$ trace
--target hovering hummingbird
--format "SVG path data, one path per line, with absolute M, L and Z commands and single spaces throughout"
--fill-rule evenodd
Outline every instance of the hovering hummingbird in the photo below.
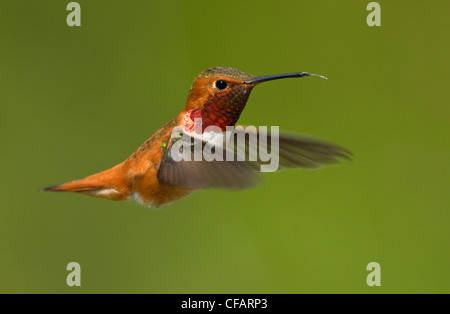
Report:
M 225 67 L 214 67 L 201 72 L 194 81 L 189 91 L 185 108 L 157 131 L 126 160 L 110 169 L 85 178 L 42 189 L 46 191 L 60 191 L 75 192 L 97 197 L 120 201 L 133 199 L 150 207 L 161 207 L 187 196 L 199 189 L 214 188 L 223 188 L 240 189 L 250 187 L 259 182 L 260 173 L 255 166 L 255 162 L 241 161 L 198 161 L 174 160 L 171 149 L 180 138 L 172 135 L 174 129 L 179 129 L 184 136 L 194 139 L 196 133 L 201 133 L 209 126 L 214 126 L 225 132 L 227 127 L 235 126 L 253 88 L 260 83 L 277 79 L 314 76 L 326 78 L 322 76 L 303 72 L 276 75 L 260 76 L 250 75 L 236 69 Z M 349 159 L 350 152 L 338 146 L 325 142 L 287 133 L 279 133 L 279 161 L 280 169 L 293 168 L 316 168 L 326 165 L 339 163 L 339 159 Z M 257 136 L 260 130 L 255 130 Z M 200 126 L 196 121 L 201 121 Z

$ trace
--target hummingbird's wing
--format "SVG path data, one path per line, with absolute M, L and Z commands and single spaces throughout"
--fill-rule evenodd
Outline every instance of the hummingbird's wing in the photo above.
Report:
M 254 151 L 258 149 L 258 158 L 257 163 L 261 165 L 269 164 L 269 161 L 262 161 L 260 157 L 266 152 L 270 152 L 272 156 L 278 155 L 278 170 L 303 168 L 308 169 L 317 169 L 327 165 L 339 164 L 341 159 L 351 160 L 351 152 L 344 148 L 328 142 L 310 136 L 295 134 L 283 131 L 275 134 L 254 128 L 252 129 L 236 126 L 235 131 L 238 137 L 246 134 L 246 151 L 251 147 Z
M 218 137 L 213 141 L 209 141 L 187 133 L 181 128 L 174 129 L 158 171 L 158 179 L 162 184 L 196 189 L 209 188 L 220 188 L 243 189 L 248 188 L 257 184 L 261 177 L 259 172 L 253 164 L 243 161 L 238 161 L 236 157 L 231 161 L 224 161 L 226 158 L 227 151 L 222 144 L 223 142 L 222 138 Z M 232 151 L 227 154 L 234 154 Z
M 200 136 L 193 133 L 186 133 L 180 128 L 177 136 L 172 136 L 159 169 L 158 178 L 160 182 L 167 185 L 194 188 L 232 188 L 239 189 L 251 187 L 257 183 L 261 177 L 260 171 L 274 171 L 299 168 L 314 169 L 327 165 L 336 164 L 342 159 L 350 159 L 350 152 L 339 146 L 309 137 L 287 133 L 268 133 L 261 129 L 237 127 L 231 132 L 207 132 Z M 273 165 L 263 170 L 263 166 L 269 166 Z

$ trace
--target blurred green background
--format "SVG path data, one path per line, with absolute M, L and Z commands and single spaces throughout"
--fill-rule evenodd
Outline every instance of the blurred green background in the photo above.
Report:
M 449 212 L 449 43 L 449 1 L 380 1 L 382 27 L 368 27 L 366 21 L 368 1 L 80 1 L 82 27 L 66 26 L 66 1 L 1 1 L 0 12 L 0 125 L 1 131 L 0 292 L 51 293 L 134 293 L 413 293 L 450 293 Z M 257 189 L 235 192 L 216 190 L 202 191 L 158 211 L 129 202 L 115 202 L 73 194 L 37 192 L 39 188 L 86 176 L 122 162 L 160 126 L 182 109 L 191 83 L 199 72 L 213 66 L 231 66 L 257 76 L 305 70 L 330 77 L 328 81 L 313 78 L 270 82 L 254 89 L 240 123 L 256 125 L 279 125 L 281 129 L 311 134 L 339 143 L 355 153 L 355 161 L 317 171 L 296 171 L 267 174 L 265 183 Z M 68 288 L 66 265 L 74 260 L 82 265 L 82 287 Z M 381 287 L 366 286 L 366 265 L 373 260 L 381 265 Z

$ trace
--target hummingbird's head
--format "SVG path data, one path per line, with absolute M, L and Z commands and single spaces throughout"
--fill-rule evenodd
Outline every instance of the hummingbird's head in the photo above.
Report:
M 261 76 L 253 76 L 236 69 L 227 67 L 213 67 L 200 73 L 194 81 L 190 89 L 187 100 L 185 110 L 187 111 L 183 118 L 185 126 L 192 130 L 195 128 L 196 132 L 202 132 L 207 127 L 213 125 L 220 127 L 223 131 L 228 126 L 234 126 L 238 120 L 246 104 L 253 87 L 263 82 L 282 78 L 311 76 L 319 76 L 303 72 L 277 75 Z M 195 119 L 202 119 L 202 128 L 194 124 Z

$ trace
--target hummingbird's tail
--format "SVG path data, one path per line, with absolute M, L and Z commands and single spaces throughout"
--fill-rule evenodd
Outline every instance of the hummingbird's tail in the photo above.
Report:
M 122 184 L 121 175 L 122 163 L 112 168 L 96 174 L 77 180 L 72 181 L 57 185 L 44 188 L 42 191 L 55 192 L 75 192 L 97 197 L 113 200 L 127 200 L 129 197 L 129 189 L 126 184 Z

